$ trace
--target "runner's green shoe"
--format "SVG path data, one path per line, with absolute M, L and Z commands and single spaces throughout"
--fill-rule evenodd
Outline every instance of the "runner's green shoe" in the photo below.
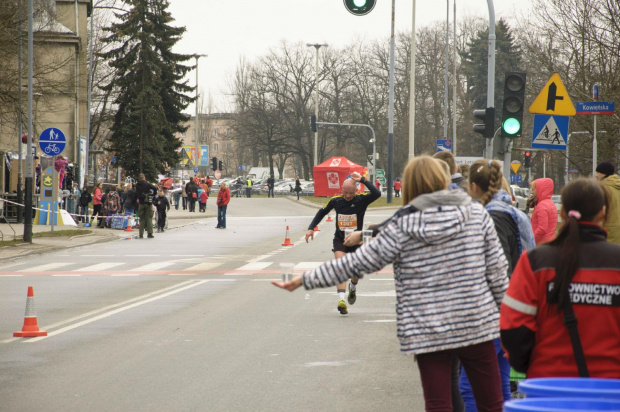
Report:
M 344 299 L 341 299 L 339 302 L 338 307 L 338 311 L 343 315 L 347 314 L 348 313 L 347 308 L 347 306 Z
M 351 283 L 349 283 L 349 290 L 348 297 L 347 299 L 349 304 L 352 305 L 356 302 L 356 290 L 351 290 Z

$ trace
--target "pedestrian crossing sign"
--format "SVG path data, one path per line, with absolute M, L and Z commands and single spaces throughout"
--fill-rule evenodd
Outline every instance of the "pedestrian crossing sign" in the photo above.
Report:
M 536 114 L 534 120 L 532 148 L 556 150 L 566 150 L 566 144 L 568 132 L 569 120 L 569 116 L 553 116 Z

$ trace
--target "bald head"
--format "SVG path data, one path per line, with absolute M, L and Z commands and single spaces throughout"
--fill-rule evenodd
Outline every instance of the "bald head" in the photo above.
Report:
M 352 179 L 349 178 L 344 181 L 342 189 L 344 199 L 348 201 L 352 200 L 355 196 L 357 190 L 357 186 L 356 182 Z

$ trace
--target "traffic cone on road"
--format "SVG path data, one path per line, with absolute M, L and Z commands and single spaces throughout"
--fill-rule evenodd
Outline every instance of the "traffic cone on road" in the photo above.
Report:
M 326 221 L 327 222 L 332 222 L 333 220 L 331 217 L 331 215 L 328 215 L 328 217 Z
M 21 331 L 14 332 L 13 337 L 32 337 L 47 336 L 47 332 L 39 330 L 35 309 L 33 287 L 29 285 L 27 295 L 26 310 L 23 327 Z
M 314 231 L 317 232 L 315 231 L 320 231 L 320 228 L 319 230 L 318 226 L 319 225 L 315 226 L 316 227 L 312 230 Z
M 291 246 L 295 245 L 291 242 L 289 232 L 289 225 L 288 227 L 287 225 L 286 230 L 285 240 L 283 244 L 280 245 L 284 246 Z
M 129 232 L 133 232 L 132 225 L 133 227 L 133 219 L 132 217 L 128 217 L 127 225 L 124 231 Z

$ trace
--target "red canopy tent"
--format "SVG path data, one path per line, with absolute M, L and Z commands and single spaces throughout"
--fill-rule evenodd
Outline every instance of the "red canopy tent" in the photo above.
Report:
M 324 162 L 319 164 L 313 168 L 314 184 L 314 197 L 334 196 L 342 193 L 342 184 L 353 172 L 357 172 L 364 176 L 366 172 L 366 168 L 353 162 L 341 156 L 331 158 Z M 359 192 L 363 192 L 364 186 L 360 184 Z

